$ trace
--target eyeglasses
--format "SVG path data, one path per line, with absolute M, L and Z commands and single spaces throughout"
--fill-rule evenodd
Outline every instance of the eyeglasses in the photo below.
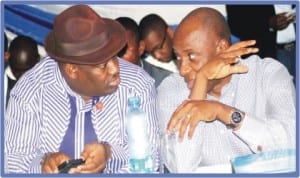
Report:
M 157 45 L 150 51 L 148 52 L 152 55 L 153 55 L 157 52 L 162 49 L 166 40 L 167 32 L 167 26 L 166 26 L 164 31 L 163 38 L 160 44 L 159 42 L 159 45 Z

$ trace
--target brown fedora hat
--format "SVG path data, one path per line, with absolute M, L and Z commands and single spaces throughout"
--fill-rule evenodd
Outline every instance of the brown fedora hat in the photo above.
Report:
M 103 18 L 87 5 L 75 5 L 65 10 L 54 18 L 53 30 L 49 32 L 45 40 L 45 49 L 49 56 L 58 61 L 79 64 L 99 64 L 105 62 L 117 54 L 126 44 L 125 29 L 117 21 L 107 18 Z

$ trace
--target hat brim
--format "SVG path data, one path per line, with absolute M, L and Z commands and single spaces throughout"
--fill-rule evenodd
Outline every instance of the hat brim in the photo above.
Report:
M 55 43 L 55 39 L 53 31 L 49 32 L 45 40 L 45 49 L 48 55 L 52 58 L 57 61 L 69 63 L 80 64 L 89 65 L 105 63 L 106 62 L 118 53 L 125 45 L 127 41 L 126 40 L 125 31 L 121 24 L 118 23 L 118 22 L 111 19 L 103 18 L 103 19 L 110 30 L 111 36 L 110 42 L 105 46 L 99 50 L 90 54 L 81 56 L 67 56 L 63 54 L 59 54 L 55 49 L 56 49 Z

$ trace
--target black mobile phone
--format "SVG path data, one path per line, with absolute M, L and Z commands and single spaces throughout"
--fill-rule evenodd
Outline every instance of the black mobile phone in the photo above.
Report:
M 71 168 L 74 168 L 80 165 L 85 163 L 86 162 L 82 159 L 71 159 L 73 160 L 68 160 L 64 162 L 58 166 L 59 172 L 60 173 L 68 173 Z

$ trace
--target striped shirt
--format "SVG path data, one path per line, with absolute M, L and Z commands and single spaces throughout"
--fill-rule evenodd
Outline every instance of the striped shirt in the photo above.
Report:
M 287 148 L 295 148 L 296 136 L 296 115 L 295 88 L 292 81 L 292 78 L 284 66 L 278 62 L 270 58 L 260 59 L 258 56 L 254 55 L 247 59 L 239 61 L 243 64 L 247 65 L 249 69 L 248 73 L 233 75 L 230 82 L 223 87 L 220 98 L 215 98 L 212 96 L 207 96 L 207 100 L 215 100 L 238 109 L 245 112 L 245 117 L 240 129 L 235 131 L 228 127 L 218 120 L 206 123 L 201 121 L 196 128 L 193 136 L 191 140 L 185 138 L 182 142 L 178 142 L 175 136 L 165 136 L 163 154 L 166 165 L 171 172 L 194 172 L 198 167 L 222 164 L 230 164 L 230 160 L 237 156 L 259 152 L 259 147 L 264 151 Z M 158 108 L 159 124 L 162 129 L 166 130 L 167 124 L 171 116 L 175 110 L 184 100 L 188 98 L 190 92 L 183 78 L 178 74 L 172 74 L 164 80 L 158 88 Z
M 79 157 L 84 147 L 83 125 L 85 112 L 91 110 L 92 123 L 96 133 L 98 141 L 103 141 L 107 142 L 111 145 L 112 153 L 112 157 L 107 163 L 104 173 L 124 173 L 129 172 L 128 145 L 127 134 L 125 128 L 125 117 L 127 109 L 127 97 L 134 95 L 138 95 L 141 99 L 141 106 L 148 116 L 148 131 L 152 148 L 152 157 L 156 170 L 158 169 L 159 159 L 159 130 L 156 109 L 156 90 L 154 84 L 154 80 L 141 68 L 119 58 L 120 74 L 121 82 L 116 92 L 109 95 L 100 97 L 100 100 L 103 104 L 103 110 L 98 110 L 90 103 L 85 104 L 79 95 L 74 92 L 69 88 L 60 71 L 56 62 L 52 59 L 48 57 L 43 60 L 31 70 L 22 76 L 11 92 L 10 99 L 5 117 L 5 173 L 41 173 L 40 161 L 44 154 L 59 151 L 60 146 L 69 124 L 71 113 L 68 94 L 76 97 L 76 104 L 77 112 L 75 126 L 75 138 L 77 138 L 75 145 L 75 157 Z

